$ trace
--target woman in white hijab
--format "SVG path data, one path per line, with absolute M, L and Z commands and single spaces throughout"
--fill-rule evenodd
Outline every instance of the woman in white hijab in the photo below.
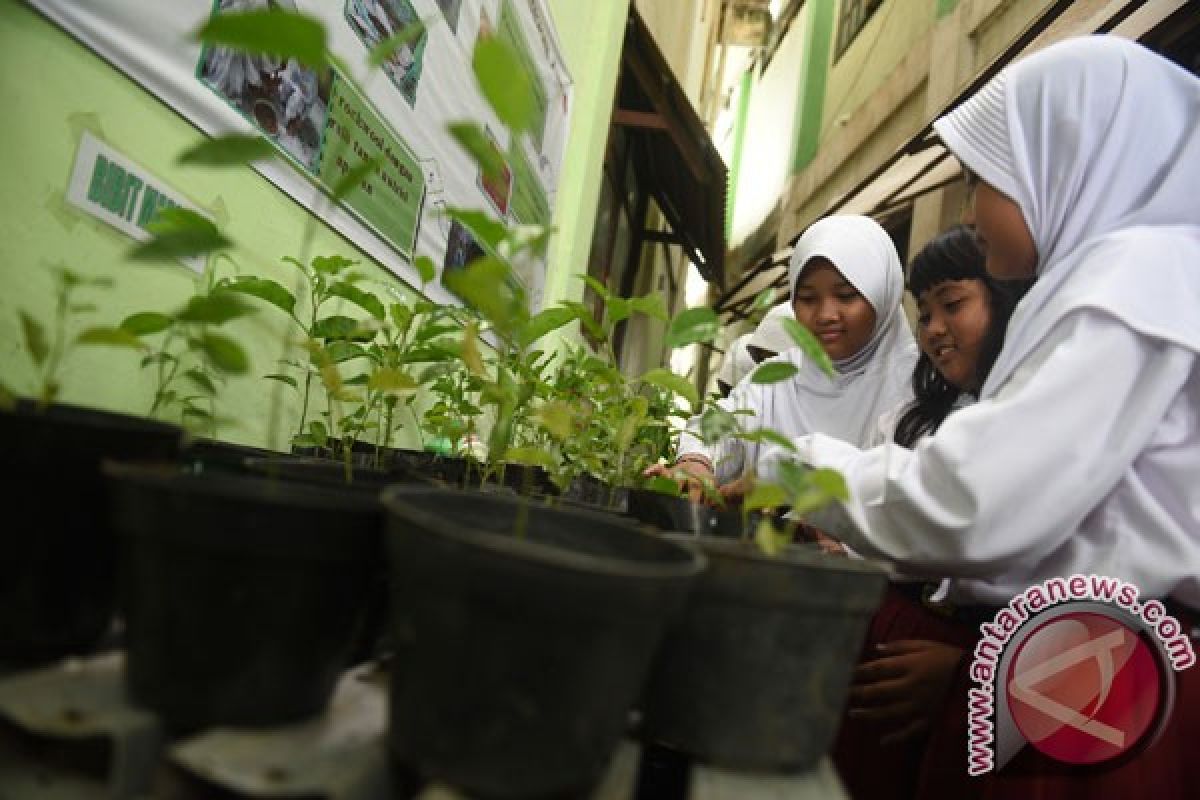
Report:
M 797 439 L 802 461 L 842 471 L 852 498 L 814 521 L 860 552 L 892 563 L 907 571 L 956 577 L 949 596 L 963 605 L 1002 605 L 1029 587 L 1060 576 L 1101 574 L 1128 581 L 1145 600 L 1158 598 L 1184 625 L 1166 649 L 1195 657 L 1186 632 L 1200 617 L 1200 318 L 1200 80 L 1142 47 L 1113 37 L 1087 37 L 1054 45 L 1006 69 L 961 107 L 934 124 L 946 145 L 978 180 L 973 213 L 994 277 L 1038 279 L 1011 318 L 1006 341 L 975 405 L 957 412 L 912 451 L 891 444 L 861 452 L 818 434 Z M 1090 786 L 1105 797 L 1183 796 L 1190 748 L 1200 733 L 1200 670 L 1178 673 L 1175 712 L 1155 747 L 1119 766 L 1072 779 L 1071 789 Z M 759 462 L 759 472 L 768 477 L 787 453 L 772 448 Z M 938 796 L 976 795 L 983 783 L 939 791 Z M 1020 779 L 1001 771 L 990 776 L 988 787 Z M 961 775 L 963 749 L 955 749 Z
M 796 242 L 789 270 L 789 296 L 795 317 L 808 325 L 830 355 L 836 371 L 832 378 L 805 360 L 799 348 L 787 349 L 772 361 L 793 364 L 798 372 L 782 382 L 762 384 L 744 380 L 719 405 L 727 411 L 749 410 L 751 416 L 738 416 L 746 430 L 769 429 L 788 437 L 819 431 L 861 446 L 873 436 L 879 415 L 911 398 L 910 379 L 918 351 L 902 309 L 903 273 L 895 247 L 887 233 L 874 221 L 864 216 L 834 216 L 816 222 Z M 693 417 L 681 439 L 677 463 L 693 480 L 688 487 L 694 499 L 700 495 L 697 483 L 714 478 L 720 485 L 735 481 L 758 459 L 758 445 L 728 436 L 714 444 L 704 444 L 699 435 L 701 417 Z M 671 470 L 651 467 L 651 474 L 667 474 Z M 810 281 L 823 280 L 823 286 L 810 286 Z
M 789 301 L 772 307 L 764 317 L 751 336 L 747 344 L 748 353 L 756 364 L 794 348 L 795 344 L 785 327 L 784 320 L 796 318 L 790 298 Z
M 747 375 L 752 371 L 756 364 L 752 357 L 747 349 L 747 343 L 754 334 L 750 333 L 738 336 L 728 348 L 716 379 L 719 391 L 722 397 L 726 397 L 735 386 Z

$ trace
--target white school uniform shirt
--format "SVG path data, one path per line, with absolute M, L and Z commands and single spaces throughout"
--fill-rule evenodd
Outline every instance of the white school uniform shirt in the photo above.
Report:
M 971 169 L 1018 203 L 1038 249 L 1037 281 L 1013 314 L 1005 344 L 975 406 L 957 412 L 912 451 L 889 444 L 862 452 L 818 434 L 798 440 L 804 462 L 839 469 L 847 479 L 851 500 L 825 510 L 816 521 L 866 555 L 883 559 L 903 570 L 955 576 L 950 596 L 960 602 L 1003 603 L 1032 584 L 1057 576 L 1098 573 L 1133 582 L 1145 597 L 1171 597 L 1200 609 L 1200 203 L 1200 81 L 1137 45 L 1104 36 L 1059 43 L 1005 70 L 976 96 L 935 125 L 948 147 Z M 786 453 L 765 452 L 758 468 L 769 476 Z
M 754 384 L 748 375 L 718 405 L 730 412 L 749 411 L 749 416 L 738 416 L 744 430 L 768 428 L 790 437 L 821 431 L 861 446 L 874 435 L 876 421 L 883 412 L 911 399 L 911 376 L 917 357 L 916 345 L 901 307 L 903 273 L 895 247 L 885 231 L 869 217 L 848 215 L 824 218 L 810 227 L 796 243 L 790 266 L 790 297 L 805 265 L 818 256 L 829 260 L 872 306 L 877 317 L 869 342 L 856 355 L 834 364 L 836 372 L 831 378 L 805 359 L 801 350 L 794 347 L 763 363 L 782 362 L 793 364 L 798 372 L 787 380 L 772 384 Z M 692 418 L 680 441 L 679 454 L 700 453 L 712 460 L 719 483 L 739 477 L 758 460 L 760 446 L 730 437 L 708 447 L 699 438 L 700 416 Z

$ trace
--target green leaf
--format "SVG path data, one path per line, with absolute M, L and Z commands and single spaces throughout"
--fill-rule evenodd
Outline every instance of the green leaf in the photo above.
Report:
M 217 389 L 208 375 L 200 369 L 193 368 L 186 371 L 184 374 L 193 384 L 209 395 L 216 395 Z
M 499 245 L 506 238 L 507 230 L 504 224 L 484 212 L 456 207 L 449 207 L 443 212 L 448 218 L 457 221 L 467 229 L 485 251 L 493 255 L 497 254 Z
M 329 340 L 360 340 L 369 332 L 368 340 L 374 337 L 374 331 L 367 331 L 359 320 L 342 315 L 333 315 L 317 321 L 310 333 L 313 338 Z
M 780 507 L 786 505 L 788 501 L 788 494 L 783 488 L 774 484 L 758 483 L 744 500 L 743 505 L 746 510 L 755 510 Z
M 812 469 L 809 475 L 810 481 L 820 490 L 835 499 L 844 501 L 849 499 L 849 492 L 843 475 L 838 471 L 827 468 Z
M 537 112 L 536 100 L 532 83 L 533 79 L 517 55 L 499 36 L 481 37 L 477 38 L 472 60 L 472 67 L 482 93 L 501 121 L 515 133 L 532 128 Z
M 575 415 L 573 407 L 569 403 L 562 401 L 553 401 L 544 405 L 535 415 L 540 425 L 553 437 L 559 441 L 565 440 L 572 434 Z
M 520 295 L 516 293 L 510 281 L 511 269 L 508 264 L 492 256 L 485 256 L 460 269 L 455 270 L 443 275 L 443 284 L 463 300 L 466 305 L 479 313 L 502 335 L 507 335 L 526 313 Z
M 328 431 L 325 425 L 319 420 L 311 420 L 309 426 L 310 435 L 319 445 L 324 446 L 329 437 Z
M 427 32 L 426 20 L 420 20 L 403 27 L 395 33 L 377 44 L 369 51 L 367 60 L 370 68 L 378 68 L 405 45 L 418 40 Z
M 659 294 L 652 294 L 637 298 L 633 298 L 629 301 L 633 311 L 638 312 L 650 317 L 664 321 L 668 319 L 667 310 L 663 296 Z
M 229 134 L 204 141 L 184 151 L 177 159 L 177 163 L 182 165 L 233 166 L 245 165 L 272 156 L 275 151 L 272 143 L 260 135 Z
M 344 381 L 344 385 L 351 386 L 367 386 L 370 381 L 370 377 L 367 373 L 362 373 Z M 363 411 L 365 409 L 360 408 L 359 411 Z
M 156 312 L 139 312 L 126 317 L 120 324 L 120 328 L 136 336 L 152 335 L 168 329 L 174 324 L 174 320 L 171 316 Z
M 662 476 L 655 476 L 645 482 L 644 488 L 669 496 L 676 497 L 680 496 L 681 485 L 677 482 Z
M 328 288 L 328 294 L 350 301 L 366 311 L 379 320 L 383 320 L 385 316 L 385 310 L 381 301 L 374 295 L 345 282 L 337 282 Z
M 740 426 L 736 415 L 714 405 L 705 410 L 701 417 L 700 423 L 701 437 L 705 443 L 712 444 L 738 430 Z
M 782 361 L 780 362 L 769 362 L 761 365 L 751 374 L 751 382 L 758 384 L 771 384 L 786 380 L 798 373 L 798 367 L 788 362 Z
M 478 167 L 485 180 L 494 181 L 503 180 L 508 165 L 492 139 L 481 125 L 469 122 L 455 122 L 447 125 L 447 130 L 451 136 L 467 153 Z
M 237 318 L 254 313 L 255 309 L 247 304 L 233 292 L 217 290 L 209 294 L 193 296 L 182 311 L 176 314 L 176 319 L 181 322 L 220 325 Z
M 769 517 L 763 517 L 760 521 L 755 534 L 755 542 L 764 553 L 771 556 L 775 556 L 781 554 L 791 542 L 790 537 L 784 532 L 777 531 Z
M 384 367 L 376 370 L 370 375 L 367 385 L 370 391 L 381 391 L 394 394 L 402 394 L 414 392 L 419 388 L 419 383 L 404 370 Z
M 214 367 L 220 371 L 232 374 L 243 374 L 249 369 L 248 359 L 243 349 L 237 342 L 230 338 L 216 333 L 207 332 L 200 338 L 200 346 Z
M 343 199 L 369 175 L 373 174 L 378 169 L 382 160 L 380 156 L 374 156 L 348 170 L 345 175 L 336 182 L 332 188 L 331 195 L 335 202 Z
M 312 259 L 312 269 L 316 272 L 321 274 L 334 275 L 349 267 L 357 264 L 358 262 L 339 255 L 333 255 L 331 256 L 319 256 Z M 296 259 L 289 259 L 295 264 L 302 267 Z
M 582 280 L 607 303 L 608 299 L 612 296 L 606 285 L 589 275 L 581 274 L 575 275 Z
M 428 283 L 436 278 L 437 270 L 436 264 L 428 256 L 418 256 L 415 260 L 414 264 L 422 283 Z
M 558 306 L 543 310 L 531 318 L 522 328 L 519 334 L 519 340 L 522 347 L 527 347 L 537 341 L 550 332 L 557 330 L 570 323 L 578 318 L 578 310 L 563 306 Z
M 264 376 L 264 378 L 278 381 L 286 384 L 298 390 L 298 381 L 292 376 L 284 374 L 273 373 Z
M 769 310 L 776 305 L 776 290 L 772 288 L 765 289 L 756 296 L 746 315 L 750 316 L 756 313 Z
M 240 52 L 266 54 L 282 58 L 292 58 L 309 67 L 320 68 L 328 65 L 325 27 L 318 19 L 302 14 L 273 8 L 253 11 L 221 13 L 213 15 L 208 22 L 194 33 L 192 38 L 207 44 L 223 46 Z
M 738 438 L 747 441 L 758 443 L 766 442 L 778 445 L 790 451 L 794 452 L 796 448 L 793 442 L 785 436 L 773 430 L 765 428 L 761 428 L 754 431 L 733 434 Z
M 665 388 L 683 397 L 694 407 L 699 403 L 698 393 L 690 381 L 665 368 L 656 368 L 642 375 L 640 381 Z
M 20 319 L 26 349 L 36 366 L 42 366 L 48 354 L 48 347 L 43 328 L 39 322 L 23 310 L 18 312 Z
M 292 293 L 280 284 L 272 280 L 249 276 L 240 276 L 222 283 L 220 288 L 253 296 L 268 302 L 290 315 L 294 313 L 296 300 Z
M 0 381 L 0 410 L 11 411 L 16 409 L 17 405 L 17 395 Z
M 136 246 L 130 253 L 130 258 L 139 261 L 156 260 L 170 258 L 184 258 L 208 253 L 229 247 L 233 243 L 220 233 L 212 222 L 198 213 L 189 209 L 174 207 L 159 210 L 154 219 L 145 226 L 152 235 L 151 239 Z
M 401 303 L 392 303 L 389 307 L 390 316 L 395 327 L 400 334 L 406 334 L 410 327 L 413 319 L 413 311 L 407 306 Z
M 461 358 L 468 371 L 477 376 L 486 377 L 486 371 L 479 346 L 479 325 L 475 322 L 471 322 L 465 328 L 461 343 Z
M 665 341 L 669 347 L 676 348 L 699 342 L 710 342 L 716 337 L 719 330 L 719 320 L 717 314 L 710 307 L 698 307 L 685 310 L 672 320 Z
M 352 342 L 338 339 L 327 343 L 324 349 L 326 357 L 333 363 L 337 364 L 342 363 L 358 358 L 367 357 L 367 351 L 359 345 Z
M 607 323 L 611 326 L 618 322 L 627 318 L 631 315 L 633 310 L 630 302 L 626 299 L 614 296 L 610 296 L 606 302 L 608 312 L 607 315 Z
M 557 471 L 560 465 L 557 459 L 548 451 L 540 448 L 532 447 L 517 447 L 506 450 L 505 460 L 511 463 L 538 466 L 549 472 Z
M 830 377 L 834 376 L 835 370 L 829 356 L 811 331 L 792 318 L 784 318 L 783 323 L 784 328 L 794 341 L 811 360 L 815 362 L 819 369 Z
M 94 327 L 83 331 L 76 337 L 75 341 L 80 344 L 98 345 L 122 347 L 134 349 L 144 349 L 144 345 L 137 336 L 119 327 Z

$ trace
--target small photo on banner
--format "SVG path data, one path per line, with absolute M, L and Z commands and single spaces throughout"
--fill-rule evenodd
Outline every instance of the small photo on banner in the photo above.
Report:
M 316 173 L 322 134 L 325 129 L 333 72 L 327 69 L 320 72 L 300 65 L 293 59 L 282 60 L 268 56 L 243 53 L 220 47 L 204 47 L 197 70 L 199 80 L 224 98 L 280 147 L 299 162 L 310 172 Z M 215 13 L 241 12 L 267 8 L 272 4 L 290 11 L 296 10 L 293 0 L 219 0 Z
M 368 50 L 410 26 L 418 23 L 420 19 L 409 0 L 346 0 L 344 8 L 345 18 Z M 415 40 L 404 43 L 381 66 L 410 106 L 414 107 L 422 71 L 425 48 L 429 38 L 427 32 L 422 32 Z
M 513 183 L 513 172 L 490 129 L 485 127 L 489 143 L 498 158 L 504 165 L 500 175 L 487 177 L 481 169 L 478 174 L 478 184 L 501 217 L 506 217 L 508 213 Z
M 484 255 L 484 251 L 467 229 L 456 220 L 452 220 L 448 237 L 447 247 L 443 264 L 443 275 L 448 271 L 461 268 Z
M 453 33 L 457 34 L 457 29 L 459 17 L 462 5 L 462 0 L 436 0 L 445 18 L 447 25 Z

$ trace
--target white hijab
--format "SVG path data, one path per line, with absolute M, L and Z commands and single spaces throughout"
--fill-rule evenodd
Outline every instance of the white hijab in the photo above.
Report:
M 1091 36 L 1060 42 L 1005 69 L 981 91 L 933 125 L 947 146 L 972 171 L 1018 204 L 1038 251 L 1037 281 L 1012 316 L 1005 345 L 980 395 L 991 397 L 1060 320 L 1077 309 L 1093 309 L 1108 312 L 1136 331 L 1200 352 L 1200 80 L 1143 47 L 1117 37 Z
M 782 322 L 786 319 L 794 319 L 794 312 L 790 301 L 771 307 L 746 343 L 750 346 L 763 349 L 777 355 L 795 347 L 795 343 L 785 329 Z
M 724 360 L 716 378 L 731 387 L 736 386 L 756 366 L 746 347 L 753 334 L 743 334 L 735 339 L 727 349 Z
M 762 386 L 742 384 L 749 392 L 762 392 L 757 398 L 749 395 L 749 406 L 758 409 L 758 423 L 791 437 L 820 432 L 863 448 L 874 440 L 880 415 L 912 399 L 911 378 L 919 352 L 902 309 L 903 271 L 895 247 L 887 233 L 872 219 L 860 216 L 832 216 L 816 222 L 797 241 L 790 268 L 790 286 L 793 291 L 803 267 L 815 257 L 826 257 L 872 306 L 877 319 L 868 344 L 854 356 L 834 364 L 838 371 L 831 379 L 804 358 L 801 350 L 793 345 L 774 360 L 785 360 L 799 367 L 798 373 L 786 381 Z M 754 465 L 759 450 L 755 445 L 747 444 L 746 465 Z

